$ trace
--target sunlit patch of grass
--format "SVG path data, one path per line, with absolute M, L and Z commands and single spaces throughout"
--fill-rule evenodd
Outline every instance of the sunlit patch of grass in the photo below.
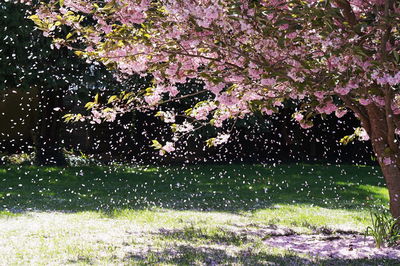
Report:
M 389 199 L 389 194 L 387 189 L 385 188 L 387 187 L 381 187 L 365 184 L 367 185 L 359 185 L 359 188 L 366 191 L 372 195 L 366 199 L 377 199 L 383 202 L 388 201 Z
M 322 208 L 320 207 L 308 205 L 298 205 L 283 204 L 279 205 L 276 205 L 271 208 L 259 210 L 256 211 L 251 214 L 253 219 L 259 222 L 270 224 L 278 224 L 290 227 L 295 228 L 299 231 L 309 233 L 314 232 L 320 228 L 328 228 L 334 231 L 339 229 L 342 230 L 362 231 L 369 223 L 369 212 L 367 209 L 361 210 L 344 210 Z
M 15 217 L 19 215 L 18 213 L 14 213 L 9 211 L 0 211 L 0 218 L 8 218 Z

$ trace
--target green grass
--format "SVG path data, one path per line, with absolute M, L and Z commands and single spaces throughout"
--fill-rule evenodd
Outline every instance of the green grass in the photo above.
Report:
M 0 168 L 0 265 L 40 264 L 160 264 L 164 265 L 185 264 L 243 264 L 252 265 L 274 263 L 281 265 L 320 263 L 327 265 L 349 263 L 360 265 L 372 263 L 390 264 L 390 261 L 355 260 L 345 261 L 317 259 L 262 245 L 262 228 L 271 224 L 289 227 L 299 233 L 319 232 L 323 230 L 349 230 L 362 232 L 369 223 L 369 207 L 388 205 L 388 196 L 379 168 L 360 166 L 286 165 L 273 166 L 251 165 L 224 165 L 220 166 L 155 167 L 84 167 L 63 169 L 51 167 L 13 166 Z

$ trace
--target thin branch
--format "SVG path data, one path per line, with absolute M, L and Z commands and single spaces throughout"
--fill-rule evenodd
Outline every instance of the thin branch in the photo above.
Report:
M 385 29 L 382 35 L 381 44 L 380 51 L 381 49 L 381 60 L 384 61 L 386 60 L 387 56 L 387 52 L 386 45 L 390 38 L 392 27 L 389 23 L 388 21 L 390 17 L 391 0 L 385 0 L 384 13 L 384 17 Z
M 205 92 L 207 92 L 207 90 L 202 90 L 200 91 L 188 94 L 186 94 L 182 96 L 168 99 L 169 100 L 162 101 L 157 104 L 164 104 L 166 103 L 175 101 L 190 97 L 201 94 Z
M 192 54 L 184 52 L 176 51 L 171 51 L 163 49 L 161 51 L 171 54 L 187 56 L 190 57 L 201 58 L 212 61 L 219 62 L 223 59 L 220 58 L 214 58 L 198 54 Z M 242 67 L 238 67 L 240 66 L 228 62 L 224 62 L 224 64 L 228 65 L 243 71 L 244 70 Z
M 336 5 L 340 8 L 346 21 L 352 26 L 354 26 L 358 23 L 357 18 L 350 4 L 347 0 L 335 0 Z
M 349 96 L 345 95 L 340 95 L 339 98 L 344 102 L 346 106 L 352 110 L 355 114 L 357 114 L 361 121 L 363 127 L 367 132 L 370 136 L 371 131 L 371 127 L 368 114 L 367 113 L 362 107 L 354 102 Z

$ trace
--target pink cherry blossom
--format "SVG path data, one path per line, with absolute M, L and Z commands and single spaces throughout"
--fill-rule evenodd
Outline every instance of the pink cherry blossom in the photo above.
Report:
M 168 153 L 170 153 L 176 150 L 175 149 L 175 148 L 173 143 L 171 142 L 166 142 L 166 143 L 162 148 L 162 150 Z
M 347 110 L 342 108 L 343 109 L 336 109 L 335 114 L 337 118 L 342 118 L 347 112 Z
M 360 104 L 365 106 L 370 104 L 372 101 L 369 99 L 360 98 L 359 101 Z
M 299 122 L 304 119 L 304 116 L 300 113 L 295 113 L 294 117 L 295 121 Z
M 384 157 L 382 161 L 385 165 L 389 165 L 393 164 L 393 162 L 391 158 L 389 157 Z

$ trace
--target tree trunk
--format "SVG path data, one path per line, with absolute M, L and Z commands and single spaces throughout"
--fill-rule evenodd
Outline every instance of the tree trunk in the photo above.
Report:
M 62 108 L 62 98 L 63 94 L 61 89 L 43 89 L 38 91 L 39 103 L 39 117 L 37 127 L 36 141 L 35 145 L 36 151 L 36 163 L 39 165 L 48 165 L 65 166 L 67 163 L 63 153 L 61 144 L 60 131 L 62 125 L 61 116 L 61 112 L 54 109 L 55 108 Z
M 390 211 L 393 217 L 396 218 L 400 218 L 400 172 L 399 168 L 395 165 L 384 165 L 386 164 L 380 162 L 380 164 L 386 183 L 389 192 L 390 202 Z
M 394 218 L 400 218 L 400 163 L 400 155 L 398 150 L 393 150 L 394 145 L 398 145 L 394 139 L 393 143 L 389 143 L 390 139 L 387 134 L 391 134 L 388 126 L 387 113 L 372 104 L 367 107 L 367 111 L 369 119 L 369 128 L 367 131 L 370 137 L 373 149 L 378 159 L 378 161 L 385 179 L 386 184 L 389 192 L 390 202 L 390 209 L 391 213 Z

